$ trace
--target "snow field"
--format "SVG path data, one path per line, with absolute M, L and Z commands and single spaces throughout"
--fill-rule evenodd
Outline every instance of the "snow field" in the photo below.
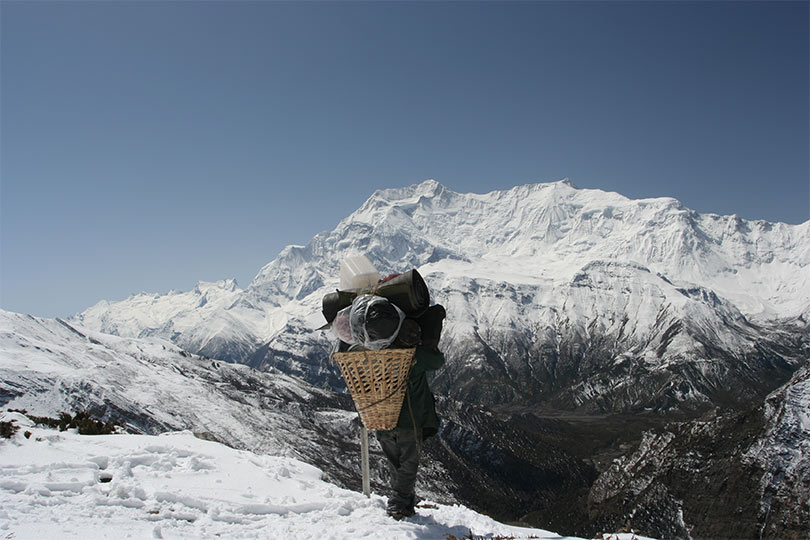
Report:
M 559 535 L 541 530 L 503 525 L 464 507 L 430 504 L 409 520 L 397 522 L 385 515 L 385 498 L 374 494 L 371 498 L 323 482 L 321 470 L 292 458 L 263 456 L 195 438 L 190 432 L 174 432 L 157 435 L 122 435 L 83 436 L 74 431 L 60 432 L 35 426 L 27 417 L 17 413 L 2 412 L 0 422 L 13 420 L 20 428 L 12 439 L 0 441 L 0 537 L 18 540 L 54 538 L 87 540 L 133 538 L 192 539 L 202 538 L 323 539 L 444 539 L 447 535 L 506 536 L 520 538 L 563 539 Z M 618 535 L 623 540 L 629 540 L 633 535 Z

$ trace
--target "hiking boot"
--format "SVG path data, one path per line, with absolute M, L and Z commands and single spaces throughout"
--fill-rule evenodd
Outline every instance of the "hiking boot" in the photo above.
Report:
M 415 513 L 415 505 L 416 499 L 414 494 L 404 495 L 396 492 L 392 497 L 389 498 L 387 509 L 387 514 L 397 520 L 400 520 L 406 517 L 412 517 Z
M 398 521 L 404 518 L 412 517 L 415 513 L 415 510 L 412 508 L 404 508 L 406 509 L 392 510 L 388 510 L 387 512 L 389 516 Z

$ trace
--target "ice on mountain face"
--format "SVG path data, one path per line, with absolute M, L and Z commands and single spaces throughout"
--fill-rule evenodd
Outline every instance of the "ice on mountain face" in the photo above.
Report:
M 693 395 L 702 402 L 734 364 L 767 363 L 768 349 L 785 350 L 769 327 L 802 316 L 810 307 L 810 222 L 798 226 L 742 220 L 735 216 L 698 215 L 671 198 L 632 200 L 615 193 L 573 187 L 570 182 L 541 183 L 482 194 L 460 194 L 431 180 L 409 187 L 376 191 L 361 207 L 329 231 L 318 234 L 305 246 L 289 246 L 263 268 L 244 291 L 225 286 L 210 290 L 100 304 L 80 315 L 77 321 L 94 329 L 129 336 L 160 336 L 194 352 L 263 367 L 276 366 L 321 385 L 334 387 L 336 373 L 323 364 L 330 347 L 328 336 L 301 330 L 318 328 L 321 297 L 337 288 L 339 261 L 347 255 L 365 254 L 383 274 L 418 268 L 427 281 L 435 299 L 450 308 L 445 343 L 451 364 L 479 365 L 486 372 L 520 375 L 552 383 L 610 365 L 625 365 L 629 374 L 637 364 L 646 371 L 709 363 L 722 357 L 725 364 L 708 379 L 681 382 L 692 391 L 671 391 L 679 396 Z M 535 387 L 518 388 L 514 387 L 501 395 L 536 393 Z M 592 388 L 602 388 L 602 383 L 576 381 Z M 582 355 L 602 358 L 596 364 Z
M 594 411 L 655 409 L 665 413 L 682 407 L 699 409 L 709 407 L 718 394 L 717 389 L 731 385 L 739 395 L 738 405 L 770 390 L 775 384 L 766 380 L 775 372 L 767 364 L 773 356 L 760 352 L 764 337 L 736 308 L 710 291 L 696 286 L 684 288 L 640 265 L 608 261 L 592 261 L 575 273 L 569 282 L 556 286 L 551 282 L 538 286 L 488 279 L 455 278 L 443 273 L 429 273 L 436 299 L 447 307 L 450 314 L 442 340 L 449 359 L 447 367 L 437 375 L 438 390 L 481 404 L 520 402 L 553 403 L 562 408 Z M 751 372 L 772 373 L 752 386 Z M 802 357 L 797 349 L 788 361 L 797 362 Z M 475 381 L 488 380 L 486 388 Z
M 796 238 L 804 245 L 808 243 L 808 227 L 777 224 L 768 232 L 756 226 L 755 237 L 732 241 L 726 222 L 720 230 L 716 219 L 705 218 L 684 208 L 674 199 L 652 199 L 633 201 L 618 195 L 592 190 L 577 190 L 563 183 L 540 184 L 482 195 L 456 194 L 444 188 L 436 195 L 433 183 L 379 192 L 329 235 L 338 259 L 342 248 L 367 248 L 377 256 L 381 265 L 396 267 L 406 261 L 417 266 L 427 263 L 434 250 L 451 255 L 451 259 L 472 261 L 467 270 L 473 278 L 479 266 L 491 261 L 507 274 L 522 274 L 534 278 L 546 276 L 556 282 L 569 280 L 572 272 L 595 259 L 609 259 L 640 264 L 671 279 L 701 284 L 734 301 L 736 295 L 748 298 L 752 289 L 739 285 L 733 269 L 759 262 L 759 275 L 765 275 L 761 265 L 774 263 L 791 265 L 800 275 L 792 280 L 798 284 L 807 282 L 808 254 L 794 259 L 792 248 Z M 401 237 L 405 237 L 409 249 L 396 249 Z M 789 295 L 781 295 L 779 303 L 797 300 Z M 793 303 L 810 302 L 808 293 Z
M 422 197 L 426 197 L 430 198 L 435 197 L 445 191 L 445 187 L 435 180 L 431 179 L 422 182 L 422 183 L 404 188 L 391 188 L 379 190 L 372 195 L 371 200 L 376 198 L 387 201 L 399 201 L 404 204 L 411 203 L 415 203 Z
M 794 289 L 808 282 L 810 255 L 808 227 L 773 224 L 768 229 L 760 225 L 741 227 L 739 218 L 705 217 L 685 209 L 675 199 L 649 199 L 633 201 L 619 195 L 595 190 L 578 190 L 563 182 L 529 185 L 482 195 L 454 193 L 432 180 L 413 187 L 378 191 L 358 210 L 331 232 L 318 235 L 307 247 L 289 247 L 258 274 L 247 291 L 263 305 L 278 305 L 319 292 L 334 278 L 336 265 L 346 251 L 369 253 L 380 268 L 399 269 L 427 264 L 436 252 L 446 256 L 439 260 L 468 260 L 474 278 L 477 267 L 491 261 L 503 272 L 537 278 L 546 276 L 556 282 L 569 280 L 572 272 L 595 259 L 608 259 L 641 264 L 672 279 L 701 283 L 733 301 L 736 294 L 748 297 L 752 291 L 740 284 L 739 268 L 754 268 L 776 263 L 789 266 L 800 275 L 793 279 Z M 793 295 L 766 294 L 759 294 L 772 311 L 780 311 L 776 303 L 794 302 Z M 759 288 L 778 288 L 759 278 Z M 795 246 L 804 246 L 795 258 Z M 810 303 L 807 292 L 801 301 Z M 767 275 L 760 269 L 757 276 Z

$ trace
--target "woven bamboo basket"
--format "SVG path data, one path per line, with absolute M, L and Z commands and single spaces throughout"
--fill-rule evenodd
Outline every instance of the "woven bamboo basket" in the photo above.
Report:
M 333 353 L 332 358 L 337 362 L 349 390 L 365 427 L 372 430 L 390 430 L 396 426 L 403 402 L 411 366 L 413 362 L 415 349 L 391 349 Z

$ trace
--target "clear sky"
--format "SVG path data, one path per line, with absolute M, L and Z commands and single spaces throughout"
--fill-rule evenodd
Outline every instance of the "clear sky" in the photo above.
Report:
M 43 316 L 69 316 L 103 299 L 118 300 L 142 291 L 190 290 L 196 282 L 236 277 L 242 287 L 287 244 L 303 244 L 356 209 L 377 188 L 411 185 L 432 178 L 457 192 L 482 192 L 568 177 L 578 186 L 616 191 L 632 198 L 673 196 L 697 211 L 796 223 L 810 219 L 809 2 L 565 2 L 334 3 L 234 2 L 0 2 L 0 11 L 0 308 Z

